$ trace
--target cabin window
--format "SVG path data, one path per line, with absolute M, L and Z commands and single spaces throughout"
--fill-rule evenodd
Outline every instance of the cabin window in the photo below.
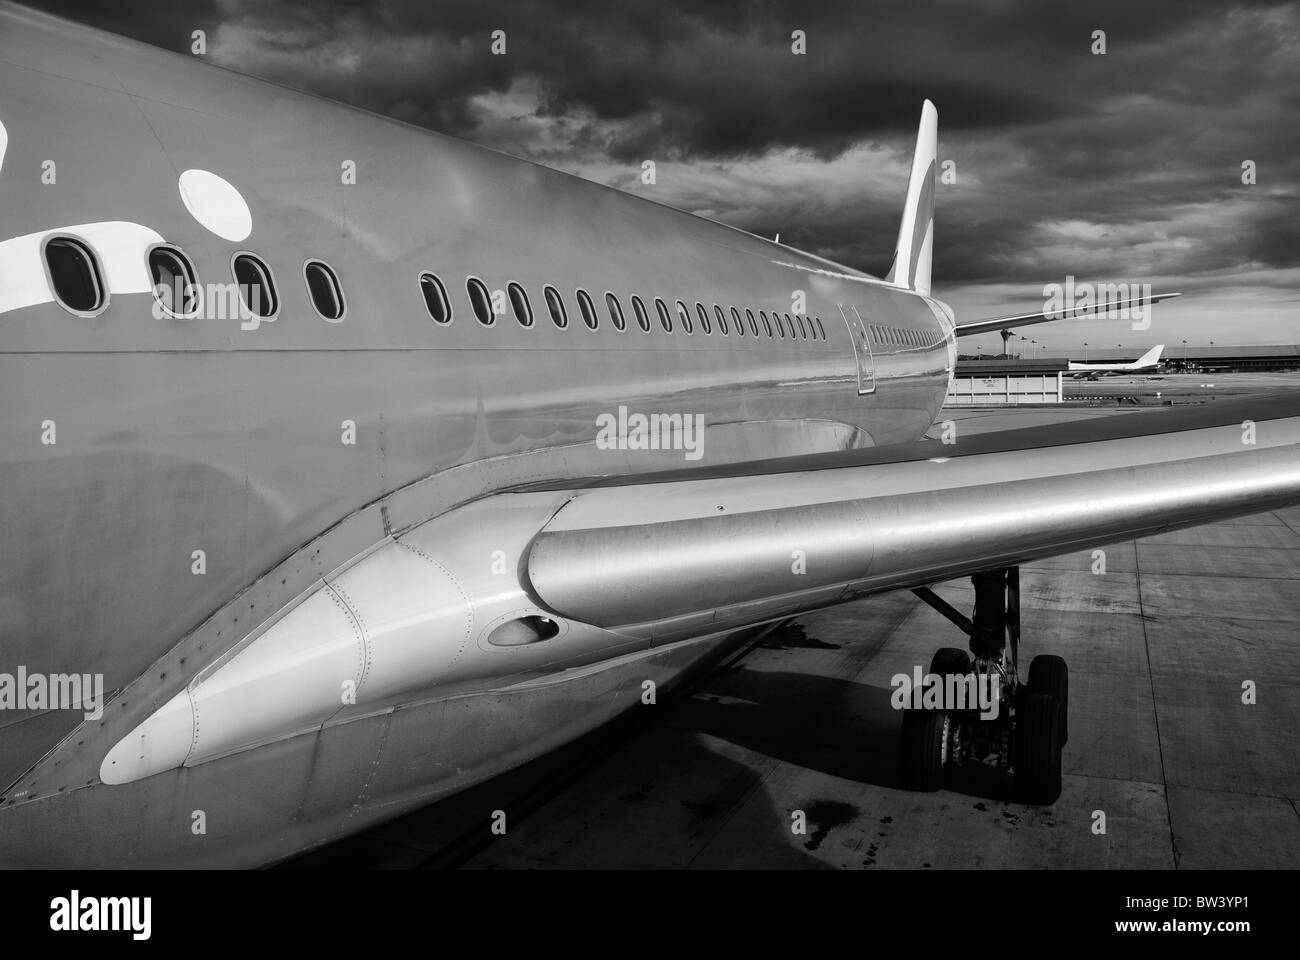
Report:
M 168 246 L 157 246 L 150 249 L 148 255 L 148 265 L 156 299 L 169 316 L 183 319 L 193 317 L 199 306 L 197 286 L 193 267 L 190 261 L 179 249 Z
M 759 316 L 763 323 L 768 338 L 773 338 L 773 332 L 772 325 L 768 317 L 764 311 L 760 309 Z
M 527 328 L 531 327 L 534 321 L 531 305 L 526 292 L 518 282 L 512 282 L 507 285 L 507 292 L 515 318 L 521 326 Z
M 666 333 L 672 334 L 672 319 L 668 308 L 665 302 L 660 298 L 655 298 L 655 303 L 661 326 Z
M 693 334 L 692 318 L 689 310 L 683 301 L 679 300 L 676 303 L 679 320 L 683 328 L 688 335 Z
M 697 302 L 696 307 L 697 316 L 702 330 L 706 335 L 711 335 L 712 331 L 710 318 L 707 310 L 702 303 Z
M 489 292 L 485 284 L 479 278 L 471 277 L 467 280 L 467 291 L 473 311 L 478 321 L 485 326 L 492 326 L 495 320 Z
M 820 335 L 820 338 L 824 341 L 827 339 L 825 330 L 821 318 L 815 318 L 816 325 Z
M 626 327 L 626 320 L 620 303 L 615 295 L 611 292 L 607 292 L 605 297 L 610 317 L 614 325 L 619 331 L 623 331 Z
M 322 318 L 335 323 L 342 319 L 345 309 L 344 299 L 338 279 L 333 270 L 326 264 L 318 260 L 311 260 L 304 265 L 304 272 L 309 294 L 315 309 Z
M 721 307 L 715 304 L 713 308 L 717 322 L 718 330 L 724 335 L 728 335 L 728 326 L 725 314 Z
M 798 325 L 798 330 L 803 340 L 807 340 L 807 332 L 804 326 L 802 317 L 796 316 L 796 318 Z M 792 333 L 796 330 L 795 323 L 791 321 L 790 315 L 786 315 L 787 323 L 790 323 Z
M 774 311 L 772 315 L 772 319 L 776 327 L 779 339 L 785 339 L 786 334 L 784 326 L 782 322 L 780 314 Z
M 250 314 L 259 317 L 272 317 L 278 312 L 278 298 L 269 268 L 260 258 L 250 254 L 239 254 L 233 258 L 233 270 L 242 302 Z
M 556 288 L 548 285 L 544 287 L 544 295 L 550 315 L 556 327 L 562 329 L 567 327 L 567 313 L 561 296 Z
M 754 337 L 758 337 L 759 333 L 757 321 L 753 312 L 752 309 L 746 308 L 745 313 L 751 332 Z
M 595 310 L 593 302 L 585 290 L 578 288 L 576 293 L 581 313 L 585 324 L 593 331 L 598 328 L 598 317 Z
M 639 296 L 635 295 L 631 297 L 631 301 L 638 324 L 644 332 L 649 333 L 651 328 L 651 322 L 644 303 Z
M 737 308 L 733 306 L 730 309 L 732 321 L 732 325 L 739 336 L 744 336 L 745 332 L 744 322 Z
M 450 323 L 452 316 L 450 302 L 445 288 L 441 280 L 434 274 L 427 272 L 420 274 L 419 281 L 422 295 L 429 315 L 436 323 L 443 324 Z
M 47 240 L 44 246 L 44 257 L 52 289 L 58 302 L 71 312 L 88 314 L 98 312 L 106 305 L 107 295 L 96 258 L 88 245 L 70 237 L 58 236 Z

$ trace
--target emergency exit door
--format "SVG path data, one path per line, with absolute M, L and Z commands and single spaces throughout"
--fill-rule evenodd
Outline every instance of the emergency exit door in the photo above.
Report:
M 844 304 L 838 304 L 839 309 L 849 331 L 855 355 L 857 374 L 857 391 L 860 396 L 873 393 L 875 389 L 875 379 L 874 358 L 866 326 L 855 305 L 849 304 L 847 311 Z

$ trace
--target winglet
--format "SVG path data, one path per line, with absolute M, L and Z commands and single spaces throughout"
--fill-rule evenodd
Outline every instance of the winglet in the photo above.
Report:
M 900 226 L 894 261 L 886 280 L 893 285 L 929 295 L 931 282 L 935 180 L 937 157 L 937 111 L 933 103 L 927 99 L 923 105 L 903 216 Z

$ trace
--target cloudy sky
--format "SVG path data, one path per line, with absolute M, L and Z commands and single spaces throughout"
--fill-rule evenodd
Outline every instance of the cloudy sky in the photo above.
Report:
M 1292 343 L 1300 341 L 1300 5 L 1246 0 L 983 0 L 773 0 L 696 3 L 685 0 L 516 2 L 173 0 L 167 3 L 27 0 L 37 7 L 179 51 L 189 51 L 191 30 L 206 29 L 211 60 L 658 199 L 881 275 L 890 265 L 921 101 L 928 97 L 939 106 L 939 161 L 953 161 L 957 181 L 937 188 L 934 290 L 966 319 L 1040 309 L 1045 284 L 1064 281 L 1139 282 L 1186 296 L 1155 308 L 1153 329 L 1139 334 L 1122 321 L 1061 323 L 1025 329 L 1053 355 L 1077 352 L 1080 343 L 1141 348 L 1154 343 Z M 656 162 L 657 184 L 640 184 L 641 162 Z M 506 55 L 491 54 L 492 31 L 506 33 Z M 793 54 L 791 34 L 806 34 L 806 54 Z M 1254 161 L 1256 184 L 1243 184 L 1243 161 Z M 1097 30 L 1105 31 L 1105 55 L 1093 53 Z M 988 353 L 1000 342 L 992 335 L 974 340 Z

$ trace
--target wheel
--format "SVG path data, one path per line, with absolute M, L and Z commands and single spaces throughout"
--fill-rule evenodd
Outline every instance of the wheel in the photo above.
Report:
M 1061 775 L 1060 704 L 1053 696 L 1031 692 L 1026 694 L 1017 715 L 1014 733 L 1014 767 L 1016 791 L 1026 803 L 1045 805 L 1052 804 L 1059 798 L 1061 791 Z
M 939 677 L 961 676 L 966 677 L 971 674 L 972 668 L 970 655 L 965 651 L 958 648 L 947 647 L 938 649 L 933 656 L 930 667 L 930 673 Z M 961 723 L 978 716 L 978 710 L 968 710 L 964 711 L 952 711 L 951 723 Z M 950 708 L 954 704 L 947 704 Z
M 1056 698 L 1059 704 L 1060 714 L 1059 728 L 1061 745 L 1068 743 L 1068 671 L 1065 661 L 1060 657 L 1052 655 L 1040 655 L 1033 658 L 1030 665 L 1027 685 L 1029 693 L 1050 695 Z
M 931 661 L 930 672 L 939 676 L 960 675 L 968 675 L 971 671 L 971 662 L 969 654 L 965 651 L 958 648 L 946 647 L 936 651 Z
M 945 767 L 947 762 L 950 721 L 947 712 L 940 710 L 908 709 L 903 712 L 901 735 L 901 752 L 903 779 L 905 789 L 930 792 L 937 791 L 943 784 Z

